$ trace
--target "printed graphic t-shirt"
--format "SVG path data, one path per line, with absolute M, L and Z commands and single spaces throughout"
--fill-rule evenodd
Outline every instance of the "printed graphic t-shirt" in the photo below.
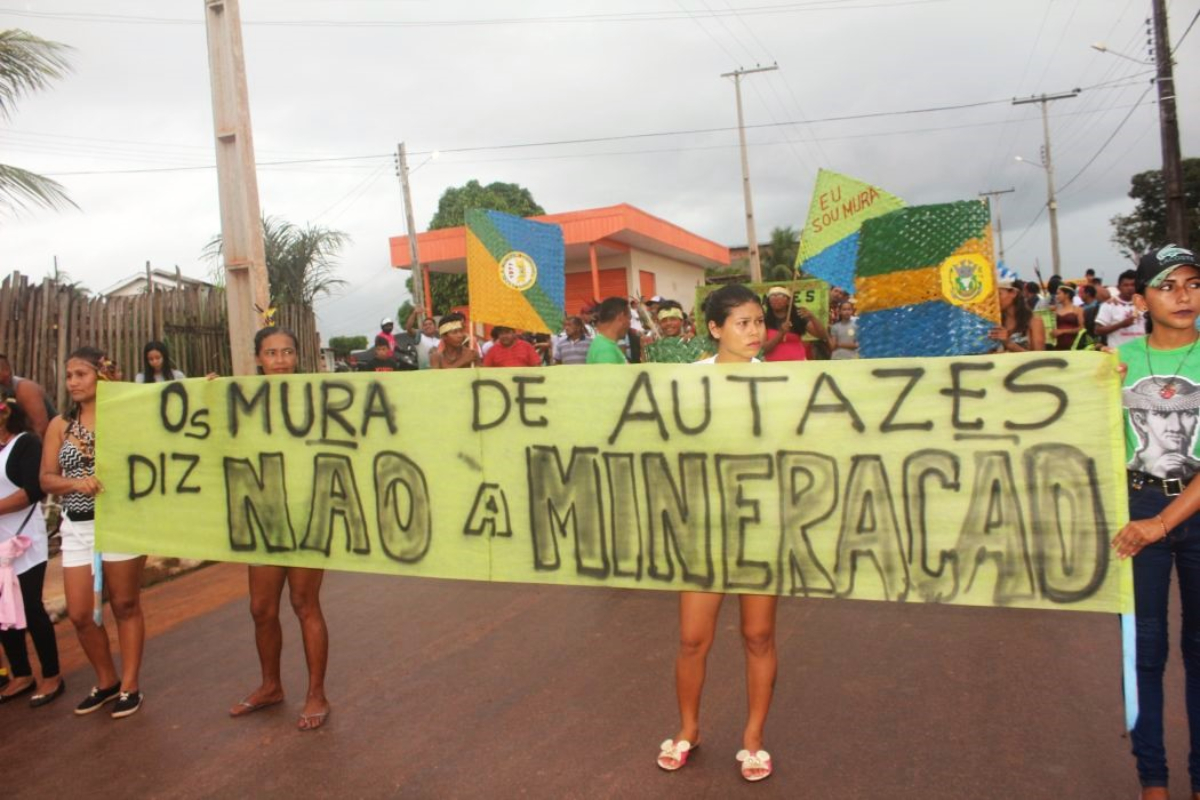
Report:
M 1187 346 L 1170 350 L 1158 350 L 1148 347 L 1148 338 L 1143 336 L 1118 348 L 1119 358 L 1128 368 L 1122 392 L 1124 410 L 1127 465 L 1129 469 L 1148 473 L 1161 478 L 1180 478 L 1187 481 L 1200 470 L 1200 454 L 1197 447 L 1200 417 L 1200 346 Z

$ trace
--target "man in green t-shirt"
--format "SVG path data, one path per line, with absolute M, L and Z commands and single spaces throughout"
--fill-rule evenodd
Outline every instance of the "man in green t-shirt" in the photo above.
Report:
M 616 342 L 628 333 L 631 323 L 631 312 L 627 301 L 620 297 L 611 297 L 602 301 L 596 308 L 596 321 L 595 325 L 596 335 L 588 348 L 586 364 L 626 364 L 627 360 Z

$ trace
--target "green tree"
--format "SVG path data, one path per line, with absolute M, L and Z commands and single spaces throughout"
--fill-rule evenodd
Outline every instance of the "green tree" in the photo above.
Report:
M 482 209 L 493 210 L 524 217 L 545 214 L 544 208 L 537 204 L 529 190 L 514 183 L 493 182 L 485 187 L 474 179 L 459 187 L 451 187 L 445 190 L 439 201 L 438 208 L 429 225 L 429 231 L 464 225 L 466 210 L 471 209 Z M 446 313 L 453 307 L 467 305 L 469 300 L 466 274 L 431 273 L 429 277 L 433 306 L 432 313 Z M 410 277 L 408 285 L 411 293 L 412 285 Z M 417 300 L 423 304 L 423 297 Z M 397 321 L 403 325 L 403 318 Z
M 345 357 L 352 352 L 366 350 L 368 347 L 368 338 L 364 335 L 358 335 L 354 336 L 349 336 L 331 337 L 328 342 L 330 349 L 334 351 L 335 355 L 339 357 Z
M 302 228 L 276 217 L 264 216 L 262 221 L 266 262 L 272 305 L 301 305 L 311 308 L 315 298 L 345 285 L 346 281 L 335 277 L 339 251 L 351 240 L 347 233 L 309 224 Z M 222 250 L 222 238 L 218 234 L 206 245 L 202 254 L 205 258 L 219 261 Z
M 765 280 L 776 281 L 789 280 L 793 278 L 799 245 L 800 233 L 794 227 L 775 227 L 771 232 L 769 242 L 761 259 L 763 276 Z
M 0 31 L 0 120 L 6 121 L 11 118 L 17 100 L 31 92 L 47 88 L 51 81 L 62 78 L 70 68 L 65 56 L 68 46 L 42 39 L 22 30 L 11 29 Z M 76 207 L 58 182 L 12 165 L 0 164 L 0 206 L 16 212 L 35 206 L 49 208 Z
M 1116 215 L 1110 220 L 1114 230 L 1111 240 L 1122 254 L 1136 263 L 1141 255 L 1153 247 L 1167 245 L 1165 188 L 1161 170 L 1152 170 L 1133 175 L 1129 196 L 1138 203 L 1129 215 Z M 1200 158 L 1189 158 L 1182 161 L 1184 190 L 1188 219 L 1188 241 L 1192 247 L 1200 245 Z

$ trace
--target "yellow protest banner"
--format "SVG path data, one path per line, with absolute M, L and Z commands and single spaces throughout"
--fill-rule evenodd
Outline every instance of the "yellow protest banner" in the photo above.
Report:
M 460 579 L 1104 611 L 1128 610 L 1130 575 L 1107 546 L 1126 513 L 1118 382 L 1111 357 L 1095 352 L 939 359 L 720 365 L 604 366 L 255 377 L 145 385 L 101 384 L 98 405 L 98 546 L 103 550 Z

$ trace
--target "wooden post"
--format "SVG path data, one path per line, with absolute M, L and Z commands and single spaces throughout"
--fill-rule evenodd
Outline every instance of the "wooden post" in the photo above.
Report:
M 146 273 L 147 285 L 146 289 L 147 301 L 147 342 L 155 339 L 154 289 L 151 261 L 147 260 L 146 266 Z
M 598 262 L 595 242 L 589 242 L 589 257 L 593 294 L 592 301 L 596 301 L 603 300 L 600 296 L 600 284 Z
M 205 0 L 207 35 L 213 108 L 222 235 L 222 247 L 226 276 L 226 292 L 233 374 L 247 375 L 256 373 L 251 339 L 262 324 L 262 312 L 269 307 L 269 290 L 255 167 L 238 0 Z

